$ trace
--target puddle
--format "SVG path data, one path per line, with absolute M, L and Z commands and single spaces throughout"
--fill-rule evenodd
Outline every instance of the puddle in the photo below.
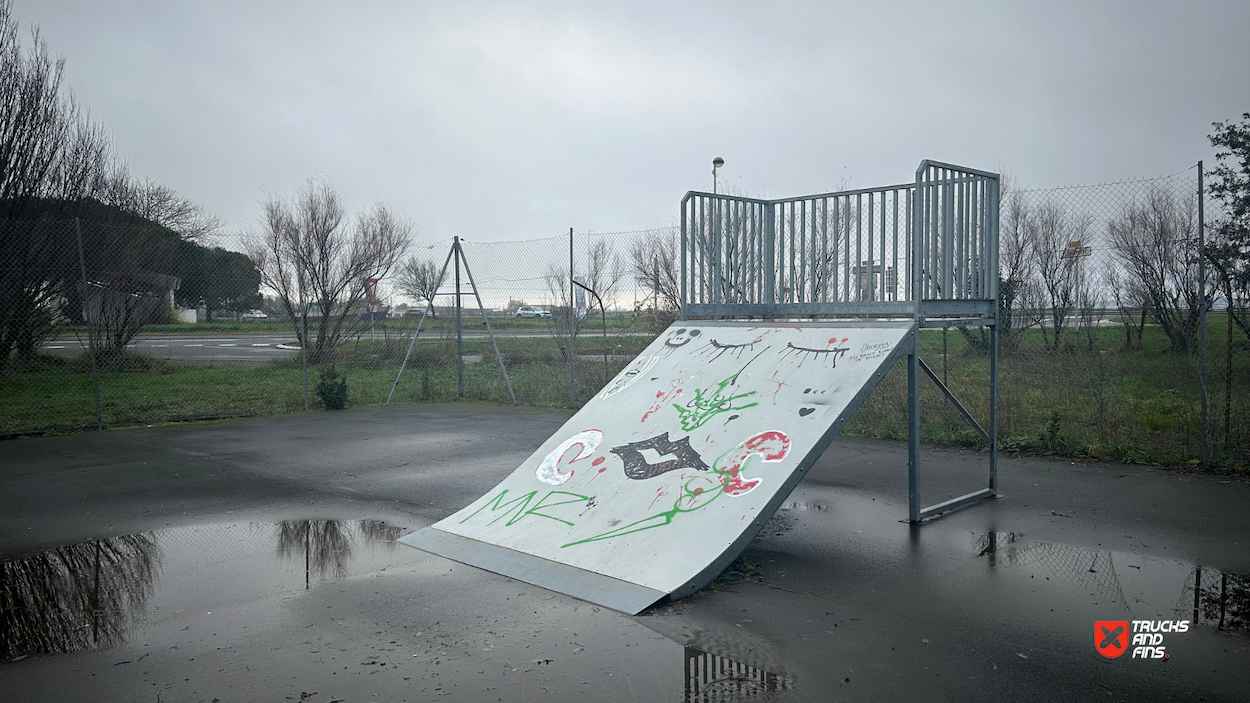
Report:
M 1100 603 L 1112 607 L 1127 618 L 1189 620 L 1192 624 L 1224 631 L 1246 632 L 1250 613 L 1250 576 L 1220 571 L 1178 561 L 1150 557 L 1114 550 L 1099 550 L 1057 543 L 1028 541 L 1023 534 L 1012 532 L 973 533 L 972 551 L 991 571 L 1008 572 L 1055 584 L 1053 596 L 1087 603 L 1087 596 L 1098 598 Z
M 170 529 L 90 541 L 61 547 L 21 559 L 0 562 L 0 661 L 33 654 L 58 653 L 107 648 L 123 644 L 135 627 L 195 611 L 205 611 L 315 588 L 320 582 L 340 580 L 418 561 L 420 554 L 393 542 L 408 530 L 379 520 L 294 520 L 275 523 L 234 523 Z
M 796 689 L 793 675 L 765 669 L 766 660 L 730 658 L 715 638 L 679 641 L 659 634 L 629 619 L 577 601 L 557 606 L 553 594 L 435 558 L 395 542 L 407 529 L 377 520 L 300 520 L 216 524 L 156 531 L 84 542 L 0 563 L 0 657 L 8 683 L 38 699 L 57 687 L 100 690 L 102 700 L 129 700 L 153 684 L 171 700 L 204 698 L 205 689 L 247 698 L 298 677 L 303 691 L 332 689 L 355 700 L 384 688 L 395 694 L 500 691 L 528 699 L 548 694 L 616 700 L 628 689 L 640 700 L 722 701 L 769 698 Z

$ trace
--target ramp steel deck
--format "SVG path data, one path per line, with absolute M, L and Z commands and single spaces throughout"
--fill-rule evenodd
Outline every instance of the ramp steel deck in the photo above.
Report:
M 631 614 L 667 596 L 676 599 L 692 594 L 720 573 L 745 547 L 816 461 L 899 355 L 913 352 L 917 327 L 915 321 L 784 323 L 689 320 L 675 323 L 496 488 L 448 518 L 399 540 L 405 544 Z

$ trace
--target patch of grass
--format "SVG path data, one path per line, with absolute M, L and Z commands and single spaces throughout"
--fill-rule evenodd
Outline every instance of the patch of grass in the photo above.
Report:
M 763 582 L 763 576 L 760 567 L 744 555 L 739 555 L 732 563 L 706 586 L 702 590 L 714 592 L 746 581 Z
M 1028 330 L 1000 352 L 999 437 L 1003 451 L 1182 466 L 1201 456 L 1201 420 L 1197 366 L 1189 355 L 1167 351 L 1168 341 L 1157 328 L 1146 327 L 1140 350 L 1124 350 L 1122 330 L 1104 327 L 1096 331 L 1094 350 L 1072 345 L 1055 352 L 1042 351 L 1040 333 Z M 168 362 L 130 353 L 101 361 L 100 388 L 104 425 L 113 427 L 190 419 L 268 415 L 299 411 L 305 406 L 298 354 L 254 366 L 210 366 Z M 0 433 L 71 432 L 96 426 L 90 367 L 86 355 L 75 359 L 40 357 L 22 364 L 11 360 L 0 379 Z M 454 337 L 442 320 L 416 344 L 393 403 L 438 402 L 463 398 L 509 403 L 508 391 L 488 339 L 465 340 L 463 394 L 457 374 Z M 1234 383 L 1225 443 L 1223 380 L 1223 329 L 1214 329 L 1210 397 L 1215 465 L 1242 472 L 1250 467 L 1250 349 L 1238 340 L 1233 357 Z M 497 337 L 518 403 L 566 408 L 570 406 L 569 362 L 560 342 L 544 334 L 531 337 Z M 344 343 L 327 362 L 347 376 L 346 390 L 356 408 L 384 403 L 411 340 L 391 333 Z M 957 331 L 948 332 L 944 365 L 940 330 L 921 333 L 922 357 L 988 430 L 989 356 L 969 346 Z M 652 340 L 649 336 L 600 335 L 585 331 L 577 341 L 576 406 L 584 404 Z M 891 370 L 844 429 L 847 434 L 902 439 L 907 437 L 905 362 Z M 985 440 L 965 422 L 927 377 L 921 377 L 921 440 L 941 445 L 985 450 Z M 545 332 L 547 321 L 513 320 Z M 321 367 L 311 367 L 308 376 L 314 385 Z
M 1066 345 L 1057 353 L 1042 350 L 1040 334 L 1033 329 L 1020 335 L 1015 345 L 1004 345 L 1000 355 L 999 436 L 1002 450 L 1057 456 L 1085 457 L 1121 462 L 1183 466 L 1201 455 L 1200 387 L 1197 362 L 1186 354 L 1168 351 L 1169 342 L 1158 328 L 1146 327 L 1141 350 L 1123 350 L 1123 331 L 1113 327 L 1096 329 L 1094 350 Z M 1214 464 L 1221 469 L 1243 471 L 1250 469 L 1250 396 L 1243 391 L 1250 376 L 1250 349 L 1234 340 L 1233 391 L 1229 407 L 1228 440 L 1225 444 L 1223 368 L 1209 359 L 1210 379 L 1208 383 Z M 843 430 L 849 434 L 901 439 L 906 437 L 906 364 L 900 360 Z M 969 347 L 959 333 L 947 335 L 946 375 L 950 389 L 987 430 L 989 403 L 989 357 Z M 921 440 L 939 445 L 982 448 L 988 447 L 923 373 L 921 380 Z M 940 378 L 943 374 L 941 331 L 931 330 L 921 333 L 921 355 Z M 1210 332 L 1210 349 L 1224 349 L 1224 331 Z

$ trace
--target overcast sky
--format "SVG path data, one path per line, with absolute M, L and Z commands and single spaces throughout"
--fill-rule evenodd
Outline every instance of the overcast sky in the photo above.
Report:
M 672 223 L 686 190 L 711 190 L 710 160 L 723 156 L 722 182 L 750 195 L 785 196 L 909 181 L 924 157 L 1012 173 L 1028 188 L 1173 174 L 1213 155 L 1206 138 L 1212 122 L 1250 112 L 1250 1 L 1198 2 L 877 3 L 469 2 L 223 2 L 15 0 L 24 45 L 38 24 L 53 53 L 66 59 L 66 85 L 106 128 L 134 174 L 168 184 L 220 216 L 232 232 L 254 228 L 264 193 L 289 194 L 311 175 L 324 175 L 358 208 L 382 199 L 417 224 L 419 241 L 459 236 L 478 241 L 543 237 L 568 231 L 639 229 Z

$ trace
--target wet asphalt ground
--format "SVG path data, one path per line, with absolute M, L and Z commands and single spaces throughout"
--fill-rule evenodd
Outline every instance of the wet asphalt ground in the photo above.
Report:
M 900 442 L 839 438 L 744 555 L 745 580 L 631 617 L 394 544 L 393 538 L 442 518 L 489 490 L 564 422 L 568 412 L 465 404 L 372 409 L 3 442 L 0 446 L 0 690 L 3 701 L 329 701 L 1032 700 L 1246 700 L 1250 689 L 1250 491 L 1245 481 L 1142 467 L 1007 457 L 999 463 L 1002 497 L 917 528 L 898 521 L 906 515 L 906 447 Z M 1188 632 L 1165 635 L 1167 659 L 1104 658 L 1094 649 L 1094 620 L 1192 620 Z M 926 505 L 982 486 L 985 454 L 925 448 L 923 470 Z

